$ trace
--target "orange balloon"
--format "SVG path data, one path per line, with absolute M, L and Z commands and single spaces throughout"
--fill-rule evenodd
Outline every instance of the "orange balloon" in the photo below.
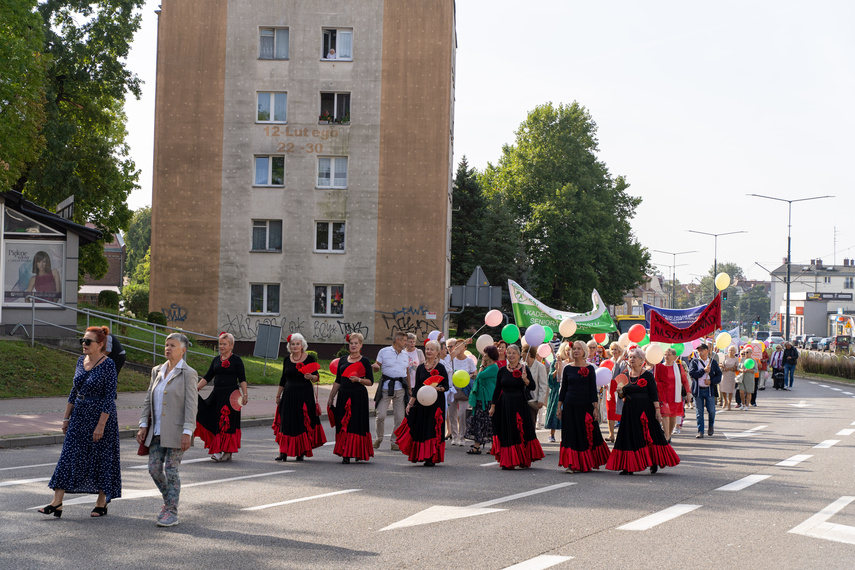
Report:
M 610 369 L 608 370 L 613 370 L 614 368 L 614 362 L 611 360 L 606 360 L 602 362 L 601 361 L 600 366 L 603 367 Z
M 593 334 L 593 338 L 598 344 L 602 344 L 606 339 L 606 334 L 604 333 Z
M 645 327 L 641 324 L 636 324 L 629 328 L 628 337 L 631 342 L 637 343 L 643 340 L 646 335 Z

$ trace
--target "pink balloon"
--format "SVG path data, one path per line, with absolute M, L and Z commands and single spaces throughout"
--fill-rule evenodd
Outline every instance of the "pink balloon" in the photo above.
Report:
M 551 354 L 552 354 L 552 349 L 550 345 L 545 342 L 538 347 L 537 353 L 540 357 L 545 358 Z
M 498 310 L 495 309 L 488 312 L 485 316 L 485 323 L 487 326 L 494 327 L 500 326 L 504 319 L 502 313 Z

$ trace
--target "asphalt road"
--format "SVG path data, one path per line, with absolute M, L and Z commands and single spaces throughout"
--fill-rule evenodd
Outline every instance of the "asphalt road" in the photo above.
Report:
M 411 464 L 386 441 L 371 463 L 341 465 L 330 444 L 302 463 L 272 461 L 278 453 L 269 428 L 245 428 L 241 451 L 231 463 L 213 464 L 199 447 L 188 450 L 182 469 L 180 524 L 168 530 L 154 526 L 161 502 L 134 444 L 123 440 L 123 498 L 112 502 L 106 519 L 89 519 L 95 496 L 66 496 L 63 519 L 41 516 L 34 509 L 49 503 L 52 493 L 46 486 L 61 448 L 57 445 L 0 451 L 0 568 L 96 567 L 159 568 L 454 568 L 550 568 L 662 568 L 688 566 L 699 568 L 852 568 L 855 552 L 855 485 L 853 479 L 855 428 L 855 387 L 797 379 L 795 391 L 761 391 L 757 409 L 718 413 L 715 438 L 694 439 L 692 410 L 682 433 L 672 440 L 683 462 L 677 467 L 625 477 L 608 471 L 569 475 L 557 466 L 558 445 L 546 443 L 547 432 L 539 432 L 547 457 L 528 471 L 501 471 L 489 455 L 469 456 L 462 447 L 447 447 L 446 462 L 432 469 Z

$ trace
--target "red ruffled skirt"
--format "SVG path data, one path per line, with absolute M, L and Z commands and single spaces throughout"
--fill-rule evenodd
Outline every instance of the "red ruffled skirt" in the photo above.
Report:
M 434 463 L 440 463 L 444 461 L 445 447 L 445 443 L 442 437 L 443 432 L 442 428 L 444 421 L 443 413 L 441 408 L 436 408 L 435 417 L 436 426 L 435 431 L 437 435 L 422 441 L 417 441 L 412 438 L 410 427 L 408 421 L 408 417 L 404 419 L 399 427 L 395 430 L 396 442 L 399 447 L 401 452 L 408 456 L 409 461 L 414 463 L 426 461 L 430 461 Z
M 595 427 L 599 432 L 599 427 L 594 424 L 593 417 L 586 413 L 584 417 L 584 426 L 588 449 L 578 450 L 565 446 L 563 441 L 560 449 L 559 466 L 578 471 L 586 472 L 606 464 L 610 455 L 610 450 L 600 434 L 595 438 Z M 562 426 L 566 421 L 562 419 Z
M 280 451 L 283 455 L 296 457 L 301 455 L 309 457 L 313 456 L 312 449 L 324 445 L 327 440 L 322 426 L 319 422 L 316 426 L 311 426 L 311 420 L 309 416 L 307 407 L 304 403 L 303 408 L 303 423 L 305 427 L 305 431 L 295 436 L 286 435 L 280 432 L 281 419 L 278 407 L 276 411 L 272 428 Z
M 372 441 L 370 433 L 359 435 L 353 434 L 348 432 L 348 428 L 351 418 L 351 402 L 349 399 L 345 405 L 345 411 L 343 417 L 337 422 L 339 429 L 336 434 L 336 440 L 333 452 L 338 456 L 352 458 L 367 461 L 374 456 Z
M 540 443 L 537 439 L 525 440 L 523 421 L 521 415 L 517 412 L 516 421 L 521 443 L 503 447 L 500 442 L 499 435 L 494 435 L 490 452 L 501 466 L 507 468 L 521 467 L 526 468 L 530 467 L 533 461 L 539 460 L 545 457 Z
M 216 434 L 213 433 L 198 422 L 196 428 L 194 435 L 202 440 L 206 449 L 208 449 L 209 454 L 221 453 L 237 453 L 241 444 L 241 431 L 238 427 L 233 433 L 224 433 L 230 429 L 230 419 L 231 411 L 228 405 L 222 407 L 220 421 L 220 431 Z

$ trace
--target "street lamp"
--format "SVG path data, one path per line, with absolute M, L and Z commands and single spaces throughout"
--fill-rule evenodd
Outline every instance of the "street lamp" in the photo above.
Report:
M 669 300 L 670 309 L 673 309 L 673 303 L 675 292 L 675 278 L 676 260 L 676 256 L 679 255 L 691 253 L 695 253 L 698 251 L 692 250 L 694 251 L 675 252 L 677 253 L 660 250 L 652 250 L 655 252 L 671 255 L 673 256 L 672 259 L 673 262 L 671 266 L 672 268 L 672 288 L 670 302 Z
M 746 194 L 750 196 L 784 202 L 788 202 L 788 244 L 786 264 L 787 266 L 786 291 L 785 328 L 785 340 L 790 340 L 790 288 L 791 244 L 791 219 L 792 203 L 797 202 L 828 198 L 833 198 L 834 196 L 828 195 L 811 197 L 807 198 L 788 200 L 764 195 L 754 194 Z
M 687 230 L 688 232 L 700 234 L 714 237 L 714 258 L 713 279 L 715 279 L 717 272 L 717 238 L 720 236 L 724 236 L 736 234 L 746 233 L 748 232 L 743 230 L 723 233 L 711 233 L 694 230 Z M 715 288 L 714 290 L 714 297 L 715 295 Z

